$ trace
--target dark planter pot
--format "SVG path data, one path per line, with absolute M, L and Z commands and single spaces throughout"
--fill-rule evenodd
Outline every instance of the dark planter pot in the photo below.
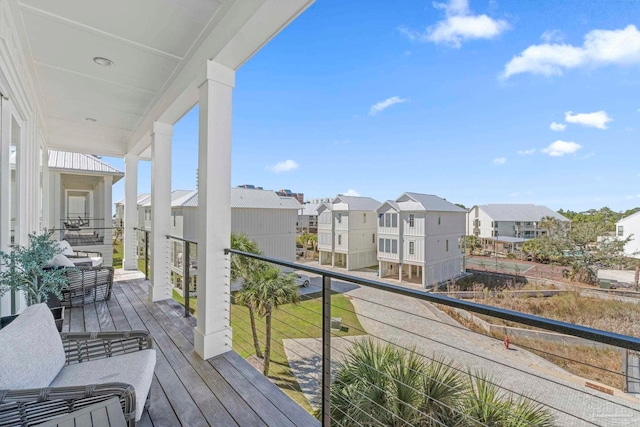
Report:
M 53 315 L 54 319 L 58 332 L 61 332 L 64 318 L 65 307 L 58 307 L 50 308 Z M 0 317 L 0 329 L 5 327 L 18 317 L 18 315 L 12 315 L 10 316 Z

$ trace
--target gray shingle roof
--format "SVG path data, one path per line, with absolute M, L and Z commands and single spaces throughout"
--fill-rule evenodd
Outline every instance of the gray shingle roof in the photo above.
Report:
M 375 199 L 367 197 L 362 197 L 350 196 L 338 195 L 333 201 L 333 203 L 338 203 L 342 202 L 348 205 L 348 211 L 376 211 L 381 203 Z
M 412 199 L 421 205 L 425 211 L 450 212 L 455 212 L 466 213 L 466 210 L 440 197 L 434 195 L 417 193 L 407 192 L 396 201 L 399 201 L 405 195 Z
M 545 206 L 530 204 L 488 204 L 486 205 L 479 205 L 478 208 L 482 209 L 485 213 L 495 221 L 539 221 L 544 217 L 549 216 L 557 219 L 561 221 L 569 221 L 567 218 Z

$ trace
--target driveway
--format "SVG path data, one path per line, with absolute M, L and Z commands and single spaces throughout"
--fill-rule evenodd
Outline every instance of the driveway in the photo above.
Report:
M 612 396 L 579 385 L 572 375 L 544 359 L 521 349 L 506 350 L 500 341 L 471 332 L 443 315 L 431 304 L 412 298 L 334 280 L 333 289 L 349 295 L 362 325 L 368 334 L 404 347 L 415 347 L 418 352 L 428 357 L 443 356 L 462 368 L 480 369 L 489 374 L 504 389 L 526 396 L 554 409 L 558 426 L 584 426 L 591 425 L 614 426 L 631 426 L 640 425 L 640 405 L 638 399 Z M 316 357 L 318 349 L 297 345 L 295 354 L 287 352 L 294 375 L 298 375 L 295 368 L 296 360 Z M 371 272 L 348 272 L 353 275 L 370 278 Z M 285 341 L 285 349 L 292 347 Z M 333 352 L 338 354 L 342 351 L 337 348 Z

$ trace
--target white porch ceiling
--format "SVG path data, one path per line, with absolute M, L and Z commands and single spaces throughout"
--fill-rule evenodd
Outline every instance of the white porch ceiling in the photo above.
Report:
M 25 55 L 43 111 L 49 148 L 106 155 L 123 155 L 130 151 L 143 152 L 148 145 L 147 136 L 154 119 L 174 123 L 197 102 L 196 77 L 205 67 L 204 60 L 213 59 L 235 70 L 265 43 L 308 6 L 312 0 L 59 0 L 11 0 L 11 6 Z M 115 63 L 110 67 L 99 66 L 93 61 L 93 57 L 106 57 Z M 97 122 L 89 122 L 85 118 L 95 118 Z

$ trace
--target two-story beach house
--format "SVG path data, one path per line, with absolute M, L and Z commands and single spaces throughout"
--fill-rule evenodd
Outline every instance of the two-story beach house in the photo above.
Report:
M 380 276 L 422 284 L 424 287 L 433 286 L 459 276 L 464 272 L 464 255 L 460 249 L 459 242 L 465 231 L 465 219 L 466 211 L 453 203 L 434 195 L 406 192 L 394 201 L 386 201 L 377 209 L 378 257 Z
M 637 258 L 640 258 L 640 211 L 619 220 L 616 225 L 616 237 L 620 239 L 624 239 L 631 237 L 630 241 L 625 244 L 624 250 L 625 256 Z
M 380 203 L 374 199 L 367 197 L 359 197 L 338 195 L 332 202 L 322 204 L 318 209 L 318 238 L 319 264 L 345 268 L 351 270 L 369 267 L 376 264 L 376 235 L 377 229 L 376 210 Z

